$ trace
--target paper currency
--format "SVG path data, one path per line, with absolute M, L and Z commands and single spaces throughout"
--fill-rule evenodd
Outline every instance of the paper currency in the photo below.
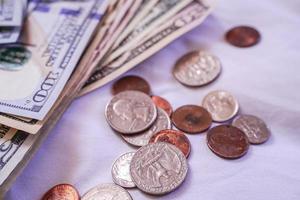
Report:
M 0 111 L 6 113 L 35 119 L 42 120 L 53 105 L 70 76 L 77 63 L 98 23 L 101 16 L 96 11 L 100 9 L 103 1 L 79 1 L 75 3 L 70 1 L 56 2 L 37 6 L 33 12 L 28 17 L 25 26 L 24 33 L 22 36 L 22 43 L 27 45 L 19 45 L 3 46 L 0 50 L 9 56 L 4 59 L 0 60 L 0 65 L 7 67 L 6 70 L 0 70 Z M 18 54 L 11 53 L 18 49 Z M 18 71 L 11 72 L 16 67 Z
M 101 66 L 101 62 L 98 66 L 93 74 L 86 83 L 82 90 L 81 89 L 80 95 L 83 95 L 95 89 L 100 87 L 132 68 L 164 47 L 172 41 L 195 27 L 201 23 L 208 16 L 212 10 L 216 2 L 212 1 L 205 3 L 202 1 L 193 1 L 190 5 L 185 8 L 180 12 L 170 19 L 167 22 L 156 29 L 137 45 L 133 48 L 129 49 L 116 59 L 107 66 Z

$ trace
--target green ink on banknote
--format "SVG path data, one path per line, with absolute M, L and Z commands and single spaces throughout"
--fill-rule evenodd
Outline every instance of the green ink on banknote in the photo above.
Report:
M 7 47 L 8 46 L 0 48 L 0 69 L 6 70 L 9 71 L 14 71 L 21 70 L 26 63 L 27 63 L 31 56 L 31 52 L 24 47 L 22 46 L 11 46 Z

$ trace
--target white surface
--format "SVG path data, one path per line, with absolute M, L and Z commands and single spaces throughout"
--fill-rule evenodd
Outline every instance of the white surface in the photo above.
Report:
M 246 1 L 234 0 L 228 1 L 222 0 L 212 16 L 207 19 L 204 24 L 179 39 L 129 73 L 140 75 L 149 81 L 152 87 L 153 93 L 167 98 L 175 108 L 185 104 L 199 104 L 204 96 L 210 91 L 217 89 L 224 89 L 233 93 L 239 101 L 241 106 L 241 112 L 257 115 L 266 121 L 272 132 L 272 136 L 267 143 L 257 146 L 251 146 L 247 155 L 237 160 L 224 160 L 214 155 L 208 148 L 206 144 L 206 134 L 192 135 L 188 136 L 192 144 L 192 151 L 188 161 L 190 167 L 187 179 L 178 190 L 166 196 L 158 197 L 147 196 L 136 189 L 129 190 L 134 199 L 176 199 L 181 200 L 192 199 L 215 200 L 283 200 L 296 200 L 300 199 L 300 97 L 299 87 L 300 83 L 300 1 L 284 0 Z M 98 184 L 112 182 L 111 174 L 111 165 L 118 156 L 133 149 L 111 130 L 105 120 L 104 113 L 105 105 L 111 99 L 110 84 L 74 102 L 8 193 L 5 199 L 12 200 L 31 200 L 40 199 L 44 192 L 56 184 L 63 182 L 74 184 L 82 194 L 92 187 Z M 204 49 L 216 55 L 221 59 L 223 66 L 223 73 L 214 83 L 202 88 L 190 89 L 179 84 L 171 75 L 171 69 L 177 58 L 193 49 Z M 242 49 L 234 47 L 226 43 L 223 38 L 224 33 L 230 28 L 241 24 L 252 25 L 258 29 L 262 36 L 262 40 L 258 45 L 251 48 Z

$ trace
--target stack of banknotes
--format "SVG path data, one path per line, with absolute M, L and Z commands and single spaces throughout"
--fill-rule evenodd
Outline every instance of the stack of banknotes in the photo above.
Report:
M 72 100 L 76 96 L 81 96 L 102 86 L 132 68 L 158 51 L 177 38 L 199 25 L 212 11 L 215 3 L 211 0 L 59 0 L 1 0 L 0 11 L 0 163 L 0 194 L 4 193 L 23 168 L 43 140 Z

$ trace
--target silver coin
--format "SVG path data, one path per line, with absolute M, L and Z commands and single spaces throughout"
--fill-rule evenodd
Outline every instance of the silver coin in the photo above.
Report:
M 125 91 L 120 93 L 113 97 L 111 101 L 107 105 L 105 113 L 106 113 L 106 118 L 111 127 L 117 131 L 126 134 L 132 134 L 140 132 L 145 130 L 151 126 L 154 122 L 157 116 L 157 110 L 155 105 L 149 96 L 141 92 L 137 91 Z
M 95 187 L 90 190 L 85 194 L 83 196 L 81 199 L 82 200 L 132 200 L 131 196 L 130 195 L 126 190 L 121 187 L 114 184 L 102 184 L 100 185 Z
M 246 134 L 248 138 L 250 143 L 255 144 L 260 144 L 265 142 L 269 139 L 270 135 L 270 132 L 266 125 L 264 121 L 257 117 L 252 115 L 241 115 L 234 119 L 232 125 L 240 129 Z
M 133 155 L 134 157 L 135 152 L 129 152 L 120 156 L 114 163 L 112 167 L 112 172 L 111 170 L 113 180 L 116 184 L 126 188 L 132 188 L 136 187 L 136 186 L 132 180 L 130 172 L 130 165 Z
M 163 110 L 161 108 L 157 108 L 158 114 L 157 118 L 153 125 L 148 129 L 147 130 L 137 134 L 131 135 L 122 135 L 123 139 L 130 144 L 136 146 L 143 146 L 148 144 L 151 137 L 156 133 L 162 130 L 169 129 L 171 128 L 171 121 L 168 114 Z
M 194 51 L 185 55 L 177 61 L 173 69 L 173 74 L 176 79 L 183 84 L 189 86 L 200 86 L 205 85 L 211 82 L 216 79 L 221 72 L 221 65 L 220 60 L 216 57 L 206 52 L 202 51 Z
M 211 92 L 207 95 L 205 97 L 202 102 L 203 107 L 207 109 L 211 114 L 213 121 L 218 122 L 223 122 L 228 120 L 232 118 L 237 114 L 239 109 L 239 105 L 235 97 L 228 92 L 219 90 L 220 91 L 215 91 Z
M 188 169 L 186 158 L 182 152 L 178 148 L 171 144 L 162 142 L 157 143 L 149 144 L 140 148 L 135 154 L 132 160 L 130 167 L 130 172 L 133 180 L 138 188 L 144 192 L 149 194 L 160 195 L 168 193 L 172 191 L 178 187 L 184 180 L 186 176 Z

